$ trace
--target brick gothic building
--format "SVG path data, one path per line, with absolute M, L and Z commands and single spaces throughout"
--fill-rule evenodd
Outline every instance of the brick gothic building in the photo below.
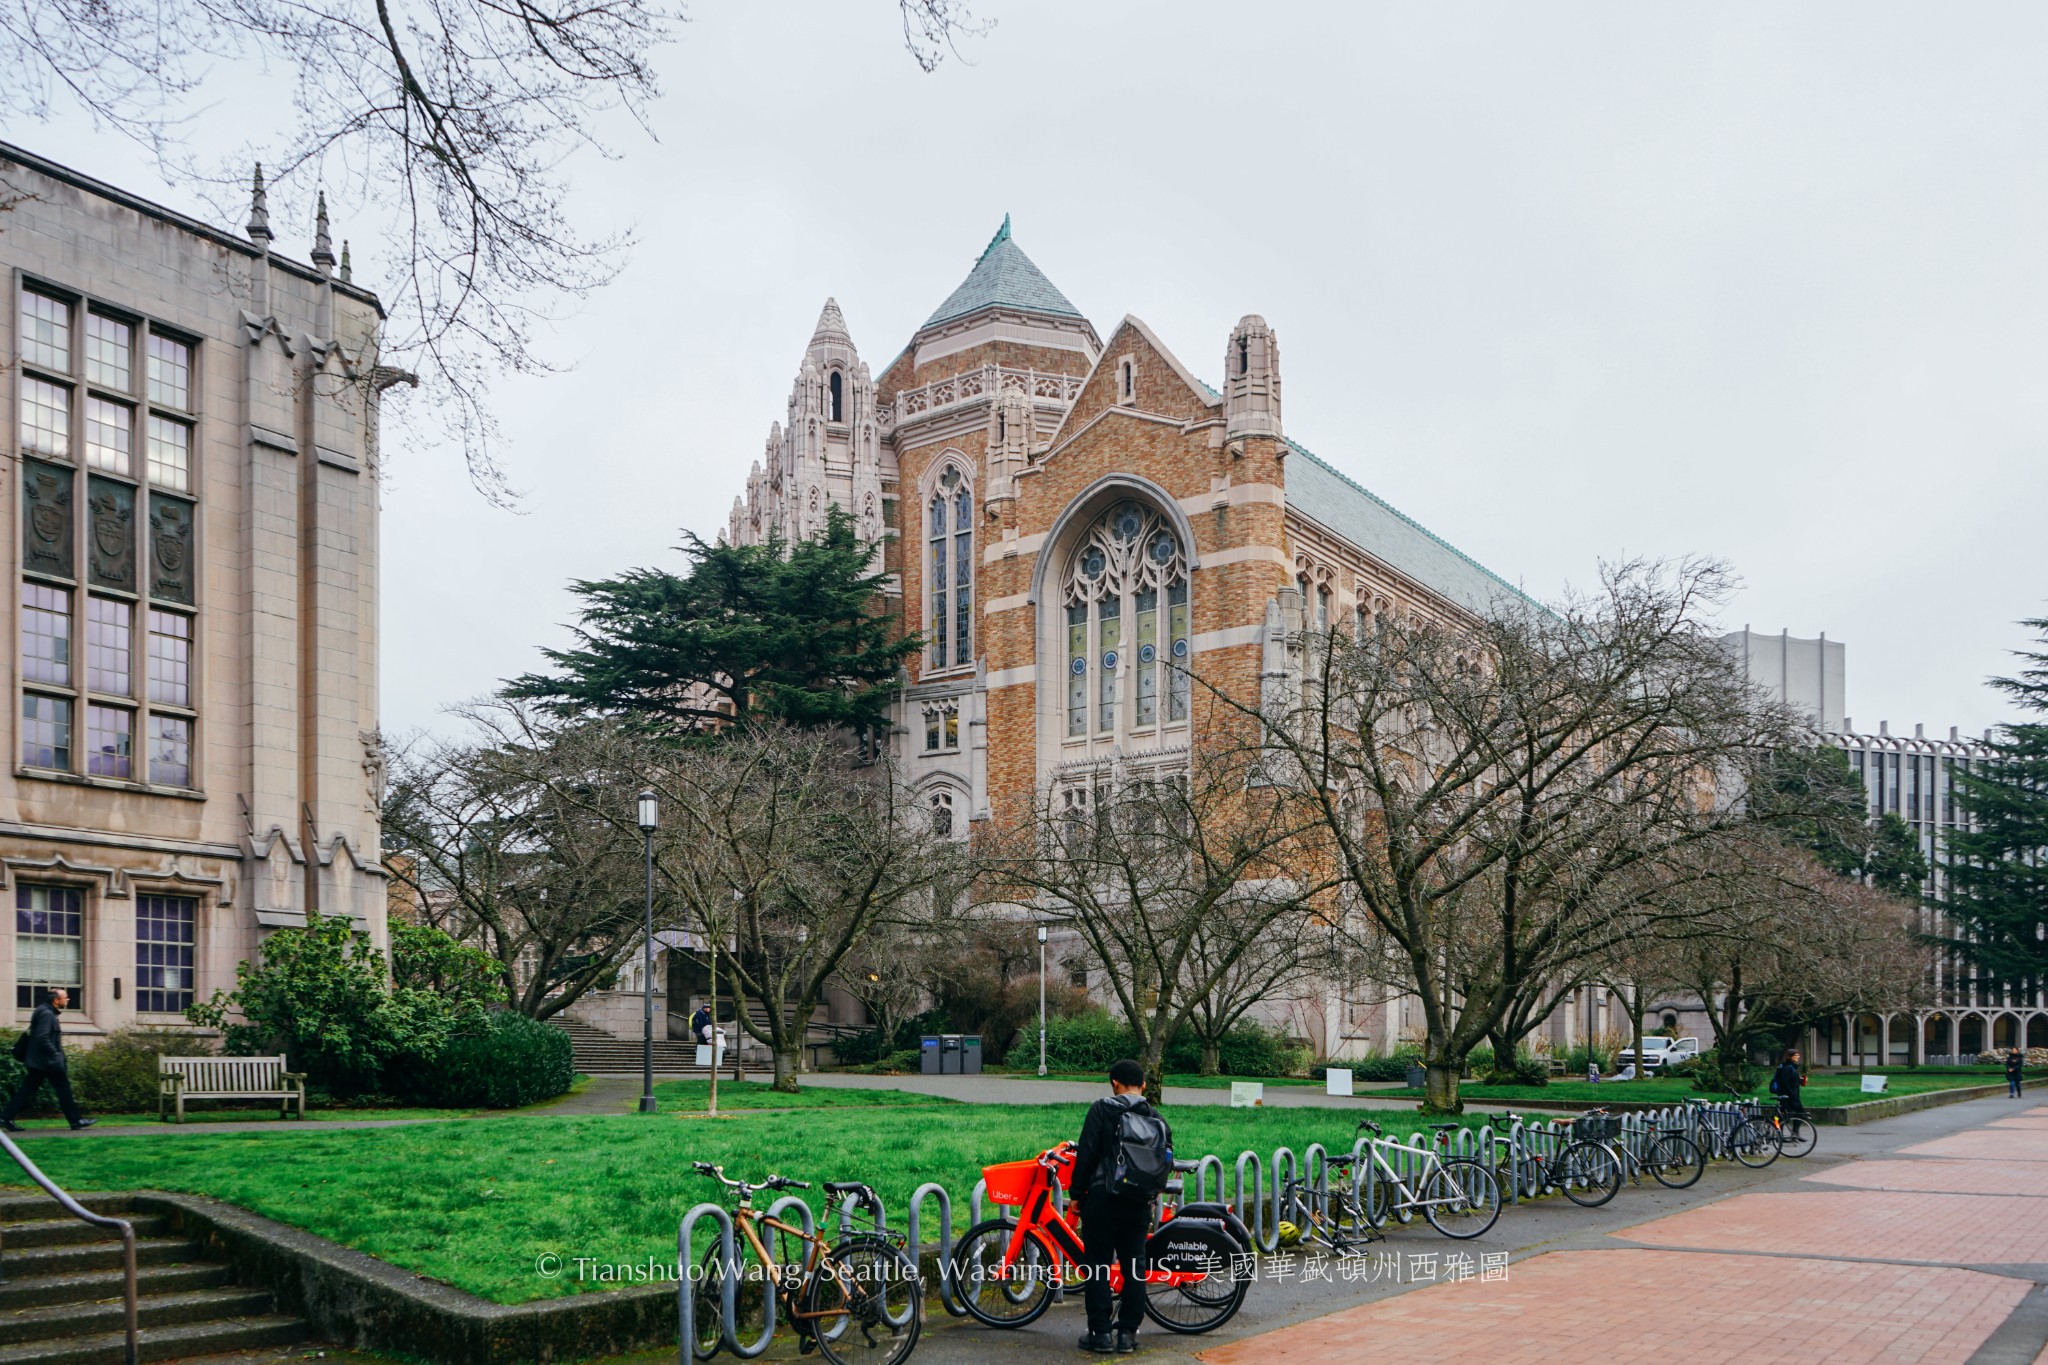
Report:
M 1183 663 L 1207 684 L 1255 698 L 1305 624 L 1345 624 L 1378 613 L 1482 611 L 1514 589 L 1292 440 L 1284 428 L 1279 344 L 1264 318 L 1247 315 L 1220 345 L 1219 393 L 1134 316 L 1101 336 L 1019 248 L 1006 221 L 970 272 L 877 378 L 861 359 L 837 304 L 826 302 L 787 405 L 731 514 L 728 535 L 736 544 L 815 531 L 829 503 L 847 507 L 867 534 L 882 537 L 906 625 L 929 641 L 903 695 L 896 734 L 904 767 L 939 827 L 959 830 L 1052 784 L 1063 803 L 1086 803 L 1103 774 L 1169 770 L 1187 760 L 1192 685 L 1163 664 Z M 1317 998 L 1288 1005 L 1294 1025 L 1335 1055 L 1403 1034 L 1400 1006 Z
M 0 144 L 0 262 L 8 295 L 0 312 L 0 392 L 6 457 L 8 666 L 11 762 L 0 770 L 0 893 L 11 906 L 11 931 L 0 937 L 0 1019 L 22 1024 L 39 993 L 62 984 L 73 996 L 67 1031 L 87 1039 L 122 1023 L 180 1024 L 183 1006 L 232 982 L 270 927 L 303 922 L 306 907 L 352 916 L 381 946 L 386 930 L 378 816 L 382 772 L 377 741 L 377 390 L 395 376 L 376 367 L 382 310 L 331 251 L 323 202 L 309 263 L 276 255 L 259 179 L 245 236 L 225 232 Z

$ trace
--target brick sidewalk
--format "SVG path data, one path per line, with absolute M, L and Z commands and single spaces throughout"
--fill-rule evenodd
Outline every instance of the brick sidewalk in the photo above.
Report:
M 1513 1264 L 1506 1282 L 1475 1280 L 1434 1285 L 1201 1353 L 1209 1365 L 1347 1365 L 1384 1357 L 1507 1365 L 1564 1360 L 1748 1361 L 1762 1357 L 1841 1362 L 1967 1362 L 2012 1318 L 1993 1353 L 2000 1359 L 2048 1361 L 2048 1352 L 2021 1306 L 2048 1262 L 2048 1221 L 2038 1200 L 2048 1196 L 2048 1110 L 1989 1118 L 1977 1128 L 1799 1176 L 1797 1163 L 1786 1161 L 1787 1188 L 1748 1193 L 1639 1224 L 1588 1249 L 1556 1250 Z

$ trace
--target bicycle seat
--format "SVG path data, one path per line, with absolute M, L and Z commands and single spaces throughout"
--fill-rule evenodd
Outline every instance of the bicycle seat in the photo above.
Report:
M 1434 1123 L 1427 1126 L 1436 1131 L 1448 1131 L 1461 1129 L 1464 1125 L 1460 1123 L 1452 1122 L 1450 1123 Z
M 1200 1161 L 1182 1160 L 1175 1160 L 1172 1164 L 1173 1170 L 1184 1172 L 1193 1172 L 1201 1165 Z
M 838 1182 L 825 1182 L 821 1187 L 824 1192 L 831 1195 L 837 1195 L 870 1193 L 869 1188 L 865 1183 L 854 1181 L 842 1181 Z

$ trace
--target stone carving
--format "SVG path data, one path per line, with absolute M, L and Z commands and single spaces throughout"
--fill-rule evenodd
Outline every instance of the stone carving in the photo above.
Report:
M 135 565 L 134 488 L 125 484 L 95 477 L 89 480 L 88 505 L 90 535 L 88 544 L 90 581 L 95 585 L 133 592 L 136 586 Z
M 29 460 L 23 477 L 24 569 L 66 578 L 73 577 L 72 517 L 71 506 L 73 475 L 71 471 Z
M 193 603 L 193 514 L 191 503 L 159 494 L 152 494 L 150 506 L 150 542 L 149 589 L 151 597 L 188 605 Z
M 363 751 L 362 769 L 365 777 L 365 811 L 374 814 L 381 813 L 386 787 L 386 759 L 384 743 L 379 730 L 367 730 L 358 732 Z

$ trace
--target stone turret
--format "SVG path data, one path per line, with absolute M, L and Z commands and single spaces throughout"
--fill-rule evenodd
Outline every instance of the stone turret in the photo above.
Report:
M 1225 386 L 1226 442 L 1235 442 L 1251 437 L 1267 437 L 1276 440 L 1282 438 L 1281 393 L 1277 338 L 1264 319 L 1257 315 L 1246 315 L 1233 330 L 1225 355 Z

